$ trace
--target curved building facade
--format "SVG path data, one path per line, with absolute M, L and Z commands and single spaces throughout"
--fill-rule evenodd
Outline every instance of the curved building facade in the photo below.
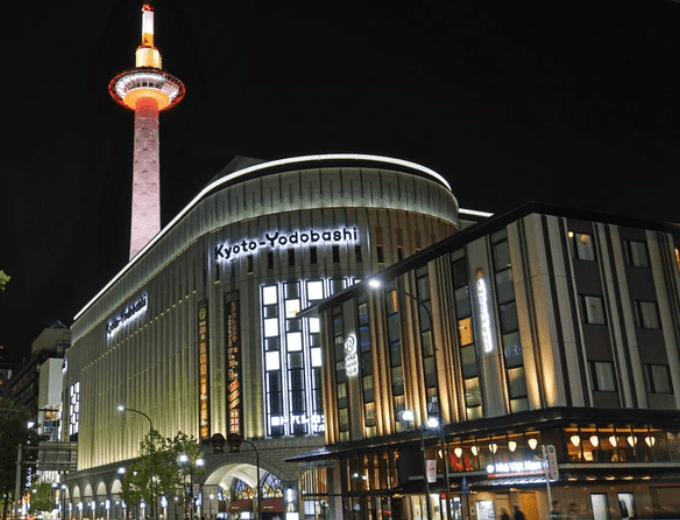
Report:
M 144 413 L 164 437 L 183 431 L 207 442 L 214 434 L 238 434 L 257 443 L 263 476 L 296 483 L 300 476 L 299 464 L 283 462 L 285 458 L 324 444 L 325 420 L 322 409 L 322 362 L 319 319 L 298 317 L 298 313 L 371 274 L 458 231 L 458 204 L 445 180 L 428 168 L 396 159 L 354 155 L 328 155 L 259 163 L 225 172 L 211 183 L 75 316 L 65 370 L 65 435 L 78 442 L 78 472 L 68 477 L 69 497 L 98 501 L 103 490 L 112 501 L 120 484 L 115 471 L 121 463 L 134 458 L 150 424 L 138 414 L 118 412 L 119 405 Z M 244 454 L 207 455 L 206 485 L 229 490 L 237 477 L 254 487 L 254 458 Z M 86 490 L 98 490 L 95 497 L 84 497 Z

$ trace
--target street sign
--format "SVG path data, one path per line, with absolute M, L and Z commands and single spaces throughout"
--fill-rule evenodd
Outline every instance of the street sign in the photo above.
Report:
M 554 445 L 546 445 L 546 454 L 548 465 L 548 473 L 550 480 L 555 480 L 559 479 L 559 472 L 556 454 L 556 451 Z

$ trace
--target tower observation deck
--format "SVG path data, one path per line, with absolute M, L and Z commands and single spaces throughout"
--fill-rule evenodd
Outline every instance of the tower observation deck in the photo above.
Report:
M 181 101 L 185 92 L 184 84 L 177 78 L 162 70 L 162 61 L 160 53 L 154 45 L 154 11 L 150 5 L 145 4 L 142 9 L 142 41 L 136 52 L 136 67 L 116 75 L 109 84 L 109 92 L 113 99 L 121 105 L 135 111 L 134 154 L 130 245 L 130 260 L 160 231 L 160 178 L 159 155 L 159 112 L 171 108 Z

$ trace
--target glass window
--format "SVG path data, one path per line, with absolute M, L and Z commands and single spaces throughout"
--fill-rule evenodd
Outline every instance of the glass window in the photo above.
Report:
M 278 351 L 271 352 L 266 352 L 266 371 L 276 370 L 280 370 L 280 357 Z
M 293 332 L 287 334 L 286 339 L 287 345 L 287 349 L 289 352 L 298 351 L 302 351 L 302 336 L 300 332 Z
M 498 303 L 502 304 L 514 299 L 514 290 L 512 274 L 512 269 L 506 269 L 496 274 L 496 294 Z
M 518 330 L 518 323 L 517 318 L 516 305 L 514 301 L 499 306 L 501 323 L 501 332 L 504 334 L 514 331 Z
M 453 271 L 454 284 L 454 288 L 459 288 L 468 285 L 467 261 L 463 259 L 453 263 L 452 267 Z
M 594 520 L 609 520 L 609 514 L 607 496 L 606 494 L 591 494 L 591 499 L 593 512 L 593 516 Z
M 606 324 L 603 306 L 603 301 L 601 296 L 595 296 L 581 295 L 581 302 L 583 316 L 582 317 L 584 322 L 589 324 L 604 325 Z
M 459 339 L 460 346 L 465 346 L 471 344 L 474 340 L 473 336 L 472 323 L 471 317 L 468 317 L 458 321 Z
M 322 365 L 321 348 L 312 348 L 311 351 L 311 361 L 312 367 L 321 367 Z
M 657 303 L 654 302 L 635 300 L 636 307 L 637 321 L 638 327 L 649 329 L 660 329 L 660 324 Z
M 626 240 L 625 245 L 626 257 L 628 265 L 639 267 L 649 267 L 649 260 L 647 252 L 647 246 L 645 242 L 632 240 Z
M 508 377 L 508 381 L 510 397 L 514 399 L 515 398 L 522 397 L 527 395 L 527 391 L 525 382 L 524 371 L 524 367 L 519 367 L 511 369 L 507 370 Z
M 472 377 L 477 375 L 476 354 L 474 345 L 469 345 L 471 346 L 464 347 L 460 349 L 461 355 L 461 360 L 463 375 L 466 378 Z
M 478 376 L 473 378 L 467 379 L 465 381 L 465 392 L 466 406 L 471 407 L 476 406 L 481 404 L 481 391 L 479 385 L 479 380 Z
M 668 365 L 646 364 L 647 372 L 648 392 L 653 393 L 668 394 L 672 393 L 672 387 Z
M 570 230 L 569 234 L 572 251 L 572 257 L 576 259 L 588 261 L 595 261 L 594 240 L 592 234 L 572 232 Z
M 510 266 L 510 255 L 508 242 L 506 239 L 505 241 L 498 243 L 493 246 L 494 258 L 494 265 L 496 272 L 506 268 Z
M 286 300 L 285 305 L 286 318 L 295 318 L 300 311 L 300 299 L 294 299 L 292 300 Z
M 469 286 L 467 285 L 455 290 L 455 301 L 457 316 L 460 317 L 471 316 L 470 302 L 469 291 Z
M 502 341 L 506 368 L 516 367 L 522 365 L 523 361 L 519 332 L 513 332 L 502 336 Z
M 265 337 L 271 337 L 278 336 L 279 332 L 278 327 L 278 319 L 276 318 L 264 319 L 264 333 Z
M 590 361 L 591 371 L 591 375 L 593 382 L 593 390 L 598 391 L 612 392 L 617 390 L 614 375 L 613 362 L 606 362 Z
M 323 294 L 323 282 L 319 280 L 320 281 L 312 281 L 308 282 L 307 287 L 307 295 L 309 300 L 314 300 L 323 299 L 324 295 Z
M 272 305 L 277 303 L 277 286 L 267 286 L 263 288 L 263 305 Z

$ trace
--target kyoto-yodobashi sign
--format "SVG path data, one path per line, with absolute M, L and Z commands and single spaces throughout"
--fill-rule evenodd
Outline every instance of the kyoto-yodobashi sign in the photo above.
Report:
M 120 327 L 134 318 L 142 314 L 146 310 L 148 303 L 148 297 L 146 293 L 143 293 L 135 302 L 129 305 L 115 317 L 107 321 L 107 334 L 110 338 Z
M 305 231 L 297 230 L 286 233 L 275 231 L 266 232 L 261 238 L 246 238 L 238 242 L 217 244 L 214 248 L 214 260 L 219 261 L 234 259 L 237 255 L 253 253 L 260 248 L 274 249 L 282 247 L 297 247 L 311 245 L 353 243 L 359 241 L 359 232 L 357 227 L 342 227 L 344 228 L 319 230 L 312 228 Z

